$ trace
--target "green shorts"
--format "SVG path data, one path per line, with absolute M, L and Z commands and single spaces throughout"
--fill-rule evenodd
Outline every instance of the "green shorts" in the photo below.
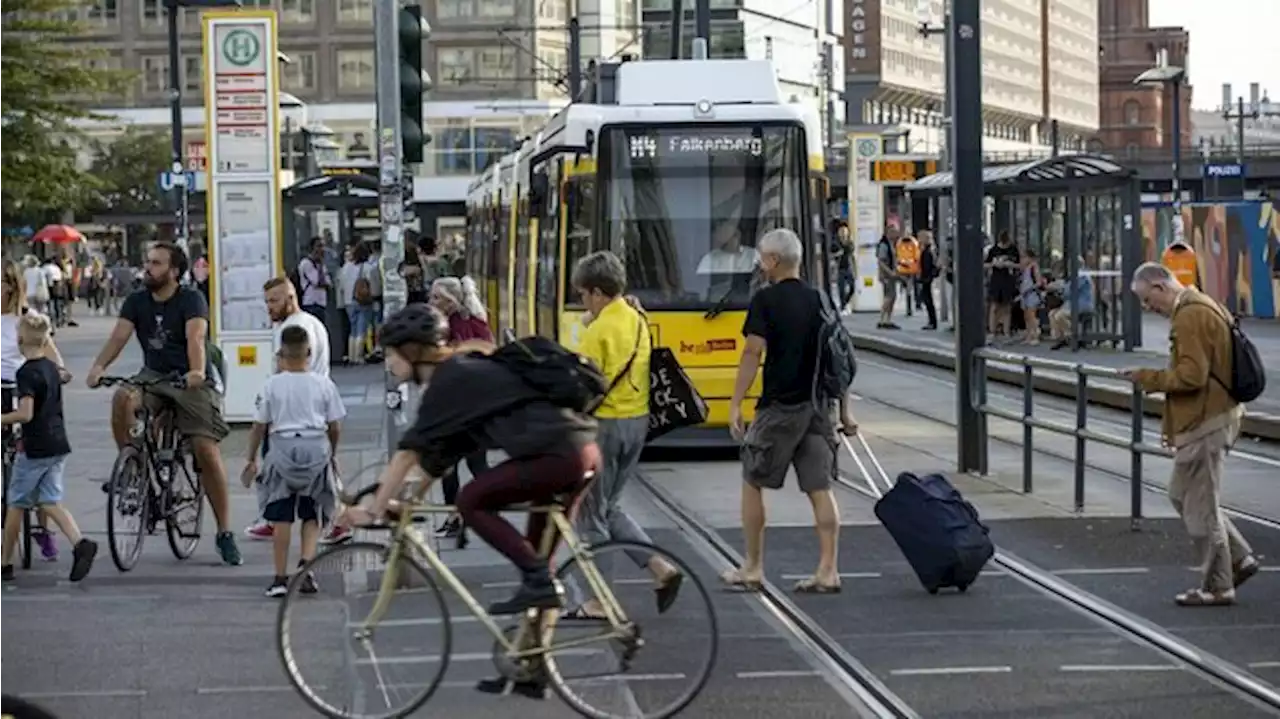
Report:
M 184 435 L 191 438 L 204 437 L 220 442 L 230 431 L 222 415 L 221 408 L 221 396 L 209 386 L 181 389 L 166 383 L 161 383 L 147 388 L 143 398 L 153 412 L 168 407 L 174 409 L 174 424 L 176 429 Z M 163 374 L 144 368 L 132 378 L 139 381 L 150 381 L 161 378 Z

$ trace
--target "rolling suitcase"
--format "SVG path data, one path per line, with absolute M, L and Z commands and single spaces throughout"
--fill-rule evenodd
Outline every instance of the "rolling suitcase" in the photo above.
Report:
M 943 587 L 953 587 L 963 592 L 974 582 L 995 551 L 987 527 L 981 522 L 977 510 L 940 474 L 931 474 L 920 477 L 908 472 L 901 473 L 891 487 L 888 477 L 863 437 L 859 436 L 862 448 L 888 491 L 880 492 L 876 477 L 870 473 L 848 439 L 844 438 L 846 448 L 878 498 L 873 511 L 888 531 L 928 592 L 935 595 Z

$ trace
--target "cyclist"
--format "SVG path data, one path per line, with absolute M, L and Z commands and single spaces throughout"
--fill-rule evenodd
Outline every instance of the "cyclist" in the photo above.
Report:
M 17 409 L 16 380 L 17 371 L 24 361 L 18 342 L 18 326 L 22 318 L 35 310 L 28 307 L 28 299 L 24 291 L 23 272 L 15 262 L 5 261 L 3 269 L 3 283 L 0 289 L 0 382 L 3 386 L 0 411 L 9 412 Z M 45 561 L 55 561 L 58 557 L 57 542 L 48 527 L 48 518 L 43 510 L 38 510 L 38 525 L 32 532 Z M 51 337 L 46 346 L 46 357 L 55 363 L 64 382 L 70 381 L 70 375 L 65 369 L 65 363 Z M 5 428 L 5 439 L 9 441 L 11 428 Z
M 546 515 L 531 514 L 525 537 L 499 514 L 507 506 L 526 502 L 545 503 L 557 495 L 581 490 L 585 473 L 598 465 L 598 451 L 594 443 L 596 424 L 592 416 L 557 406 L 504 365 L 487 358 L 494 345 L 479 340 L 448 346 L 449 322 L 440 311 L 426 304 L 412 304 L 389 319 L 380 331 L 389 371 L 399 380 L 425 385 L 416 422 L 401 438 L 398 449 L 378 480 L 382 483 L 371 508 L 348 507 L 338 521 L 348 525 L 368 524 L 381 516 L 415 467 L 421 467 L 429 483 L 442 477 L 467 455 L 479 450 L 502 449 L 511 459 L 482 473 L 460 490 L 458 508 L 465 524 L 519 568 L 523 581 L 512 598 L 492 604 L 488 611 L 494 615 L 516 614 L 530 608 L 559 608 L 563 604 L 561 587 L 550 576 L 548 559 L 539 557 L 535 546 L 542 538 Z
M 95 388 L 106 370 L 116 360 L 132 334 L 136 336 L 144 354 L 144 367 L 134 379 L 151 381 L 179 373 L 185 380 L 182 388 L 165 383 L 153 385 L 146 394 L 145 399 L 173 407 L 175 428 L 190 440 L 217 527 L 216 547 L 224 564 L 241 565 L 242 557 L 229 527 L 229 497 L 225 470 L 218 444 L 230 431 L 221 414 L 221 401 L 216 387 L 207 379 L 214 372 L 206 347 L 209 311 L 205 296 L 197 290 L 178 283 L 189 267 L 185 251 L 171 242 L 158 242 L 148 251 L 143 276 L 144 287 L 127 296 L 114 329 L 88 373 L 87 385 Z M 118 390 L 113 400 L 111 423 L 116 444 L 122 448 L 131 441 L 130 430 L 141 398 L 138 391 L 126 388 Z

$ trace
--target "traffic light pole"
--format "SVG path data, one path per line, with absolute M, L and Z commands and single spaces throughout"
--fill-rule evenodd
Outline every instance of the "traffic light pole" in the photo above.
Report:
M 403 308 L 407 298 L 407 288 L 399 269 L 404 260 L 404 202 L 402 178 L 401 95 L 399 45 L 399 3 L 386 1 L 374 4 L 377 127 L 381 237 L 380 267 L 382 282 L 382 316 L 387 317 Z M 388 458 L 396 449 L 408 392 L 387 372 L 386 433 L 388 444 Z

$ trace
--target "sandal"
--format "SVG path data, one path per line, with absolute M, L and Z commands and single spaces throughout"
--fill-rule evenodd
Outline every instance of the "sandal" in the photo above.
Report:
M 671 608 L 678 596 L 679 592 L 684 580 L 684 576 L 680 571 L 675 571 L 658 585 L 655 589 L 657 607 L 659 614 L 664 614 Z
M 757 578 L 751 577 L 743 573 L 742 569 L 733 569 L 722 572 L 719 576 L 720 581 L 732 590 L 747 592 L 760 592 L 763 586 L 763 577 Z
M 1238 588 L 1260 571 L 1261 564 L 1254 556 L 1250 555 L 1238 562 L 1233 569 L 1233 587 Z
M 799 581 L 793 586 L 793 591 L 797 593 L 808 594 L 836 594 L 840 593 L 842 589 L 839 581 L 832 583 L 825 583 L 819 580 L 817 576 L 813 576 Z
M 571 610 L 567 610 L 561 614 L 560 619 L 568 621 L 608 621 L 607 617 L 602 614 L 593 613 L 588 611 L 584 605 L 579 605 Z
M 1215 593 L 1201 588 L 1197 588 L 1176 595 L 1175 603 L 1183 607 L 1202 606 L 1229 606 L 1235 603 L 1234 591 L 1229 591 Z

